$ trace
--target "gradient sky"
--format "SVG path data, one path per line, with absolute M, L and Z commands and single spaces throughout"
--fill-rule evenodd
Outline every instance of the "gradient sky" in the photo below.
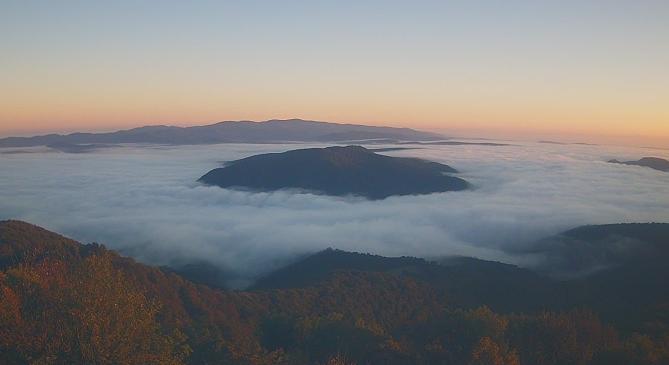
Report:
M 669 145 L 669 1 L 341 1 L 121 1 L 61 1 L 1 0 L 0 5 L 0 135 L 87 130 L 108 130 L 151 124 L 194 125 L 224 120 L 292 118 L 400 126 L 483 135 L 588 137 L 657 145 Z

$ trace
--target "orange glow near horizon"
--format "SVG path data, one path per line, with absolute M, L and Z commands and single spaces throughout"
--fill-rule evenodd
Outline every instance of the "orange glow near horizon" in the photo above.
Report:
M 223 120 L 307 119 L 343 123 L 396 126 L 481 137 L 564 138 L 643 145 L 669 146 L 669 27 L 669 3 L 622 2 L 604 9 L 594 1 L 552 5 L 531 1 L 508 4 L 447 4 L 433 1 L 318 4 L 299 0 L 264 4 L 261 9 L 245 2 L 205 2 L 194 4 L 166 0 L 158 6 L 121 0 L 114 2 L 86 2 L 73 6 L 17 2 L 0 6 L 0 136 L 89 131 L 105 131 L 159 124 L 186 126 L 207 124 Z
M 466 105 L 428 105 L 423 99 L 418 107 L 408 101 L 402 104 L 392 101 L 385 103 L 377 98 L 366 106 L 363 100 L 335 105 L 310 100 L 298 105 L 290 100 L 282 100 L 280 95 L 266 103 L 238 100 L 218 103 L 214 100 L 190 100 L 158 97 L 144 100 L 127 97 L 96 103 L 91 97 L 76 96 L 70 100 L 63 98 L 55 102 L 46 98 L 34 105 L 15 103 L 9 106 L 6 98 L 0 102 L 0 136 L 29 135 L 83 131 L 97 132 L 133 128 L 146 125 L 170 125 L 185 126 L 210 124 L 225 120 L 251 120 L 256 121 L 297 118 L 342 123 L 403 127 L 435 131 L 450 135 L 474 137 L 532 138 L 554 138 L 581 139 L 595 142 L 614 141 L 618 143 L 643 145 L 648 144 L 660 146 L 669 145 L 669 118 L 662 109 L 656 106 L 657 113 L 652 113 L 646 108 L 643 113 L 636 113 L 632 110 L 624 110 L 622 105 L 617 108 L 604 111 L 590 110 L 563 112 L 556 110 L 541 111 L 531 105 L 488 107 L 482 106 L 480 111 Z M 563 106 L 564 110 L 575 110 L 574 106 Z

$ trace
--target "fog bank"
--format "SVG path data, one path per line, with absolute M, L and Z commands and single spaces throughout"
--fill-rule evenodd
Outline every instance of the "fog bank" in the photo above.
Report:
M 510 253 L 543 237 L 580 225 L 628 222 L 669 222 L 669 174 L 640 167 L 605 163 L 610 158 L 635 159 L 645 156 L 669 157 L 669 151 L 599 146 L 520 143 L 513 146 L 421 146 L 417 149 L 383 152 L 393 156 L 416 156 L 448 164 L 462 172 L 458 175 L 476 186 L 471 191 L 397 197 L 373 202 L 358 198 L 339 198 L 292 192 L 250 193 L 200 185 L 196 181 L 201 175 L 227 161 L 265 152 L 279 152 L 308 145 L 222 145 L 166 147 L 120 147 L 76 154 L 39 150 L 0 155 L 0 219 L 22 219 L 85 242 L 98 242 L 148 263 L 157 264 L 203 260 L 213 263 L 248 279 L 281 265 L 298 255 L 330 247 L 392 256 L 405 255 L 428 257 L 447 255 L 465 255 L 525 265 L 533 258 Z

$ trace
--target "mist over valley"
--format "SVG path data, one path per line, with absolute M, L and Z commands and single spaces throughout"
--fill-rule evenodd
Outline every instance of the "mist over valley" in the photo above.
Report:
M 469 190 L 421 195 L 392 196 L 380 201 L 370 201 L 353 195 L 334 197 L 295 190 L 259 192 L 224 189 L 196 182 L 200 176 L 226 162 L 264 153 L 283 152 L 300 148 L 326 147 L 332 144 L 224 144 L 199 146 L 125 145 L 79 153 L 48 152 L 44 149 L 27 148 L 25 153 L 2 154 L 0 158 L 0 219 L 22 219 L 65 234 L 83 242 L 98 242 L 150 264 L 179 266 L 201 261 L 225 271 L 235 287 L 250 285 L 258 276 L 289 263 L 302 255 L 317 252 L 328 247 L 391 256 L 407 255 L 428 258 L 458 255 L 505 262 L 530 267 L 541 262 L 541 248 L 531 247 L 544 238 L 575 227 L 591 224 L 669 221 L 669 175 L 654 170 L 607 163 L 610 158 L 643 156 L 647 150 L 624 147 L 544 144 L 529 142 L 515 142 L 507 146 L 465 145 L 418 145 L 416 149 L 407 149 L 405 144 L 368 145 L 390 149 L 380 154 L 396 157 L 412 157 L 446 164 L 458 170 L 457 176 L 472 184 Z M 655 155 L 668 157 L 666 151 L 655 150 Z

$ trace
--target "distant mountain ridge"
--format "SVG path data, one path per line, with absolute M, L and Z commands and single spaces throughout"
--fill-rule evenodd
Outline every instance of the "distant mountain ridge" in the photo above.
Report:
M 228 163 L 226 166 L 212 170 L 198 180 L 203 183 L 228 188 L 241 188 L 262 191 L 273 191 L 283 189 L 299 189 L 336 196 L 352 195 L 361 196 L 371 199 L 382 199 L 395 195 L 411 195 L 463 190 L 469 188 L 469 183 L 462 179 L 446 174 L 458 172 L 450 166 L 414 158 L 401 158 L 381 155 L 360 146 L 351 146 L 343 147 L 335 147 L 302 149 L 278 153 L 261 154 Z
M 237 143 L 308 142 L 330 142 L 356 140 L 381 139 L 434 141 L 446 138 L 434 133 L 418 131 L 410 128 L 383 127 L 349 124 L 343 124 L 295 119 L 286 120 L 270 120 L 262 122 L 244 121 L 227 121 L 203 126 L 181 127 L 160 125 L 142 127 L 105 133 L 75 133 L 64 135 L 52 134 L 30 137 L 9 137 L 0 139 L 0 147 L 25 147 L 54 145 L 103 144 L 134 143 L 183 145 L 196 144 Z

